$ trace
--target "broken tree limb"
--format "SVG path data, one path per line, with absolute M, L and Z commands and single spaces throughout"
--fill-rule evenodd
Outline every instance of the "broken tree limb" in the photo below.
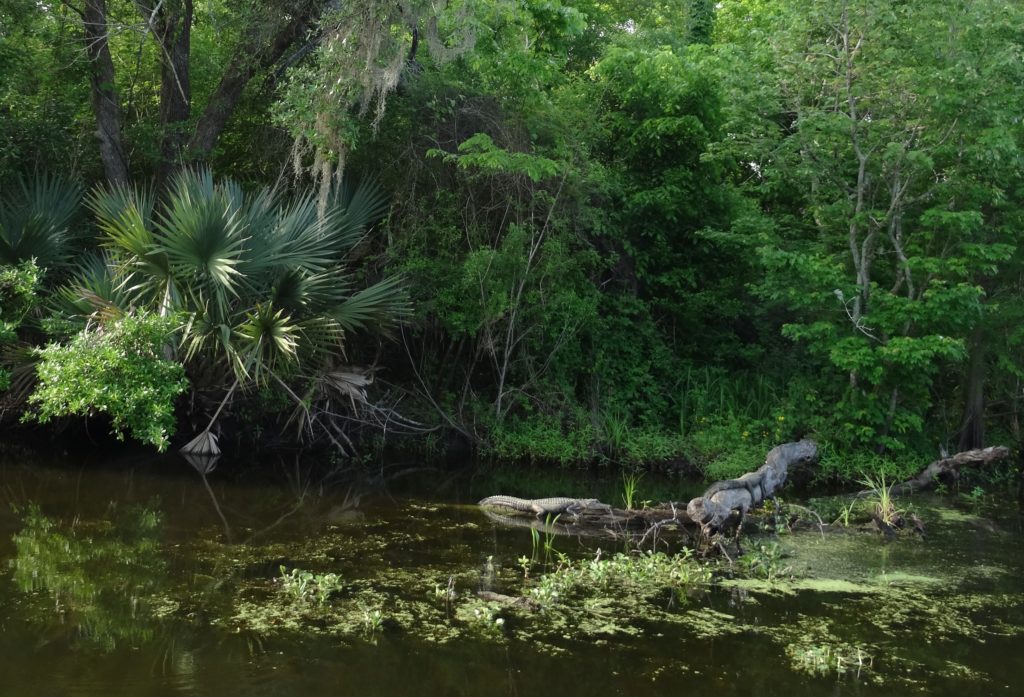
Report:
M 960 467 L 986 465 L 1010 456 L 1010 450 L 1003 446 L 993 446 L 987 448 L 964 451 L 932 462 L 915 477 L 902 483 L 892 486 L 891 495 L 905 495 L 934 488 L 941 483 L 953 482 L 958 478 Z M 873 494 L 873 490 L 868 489 L 858 492 L 857 496 L 861 497 Z

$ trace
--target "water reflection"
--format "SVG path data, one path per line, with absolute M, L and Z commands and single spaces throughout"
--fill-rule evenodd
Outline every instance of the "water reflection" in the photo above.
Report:
M 636 585 L 659 570 L 647 567 L 642 577 L 604 578 L 605 595 L 589 593 L 601 568 L 587 570 L 586 584 L 560 584 L 571 560 L 578 577 L 599 543 L 608 559 L 617 546 L 589 540 L 555 539 L 550 566 L 528 558 L 545 532 L 494 526 L 472 502 L 497 491 L 533 496 L 577 491 L 614 501 L 616 478 L 603 485 L 562 471 L 529 477 L 520 470 L 429 473 L 415 462 L 367 466 L 301 460 L 290 456 L 253 467 L 227 461 L 104 461 L 57 466 L 0 461 L 0 571 L 0 675 L 6 680 L 0 695 L 155 695 L 182 694 L 507 695 L 554 691 L 561 695 L 634 694 L 691 686 L 722 694 L 905 694 L 912 684 L 926 685 L 930 694 L 965 695 L 998 694 L 1019 669 L 1012 668 L 1024 643 L 1024 592 L 1018 519 L 1000 519 L 996 532 L 933 517 L 928 543 L 882 546 L 869 536 L 781 537 L 788 565 L 810 580 L 853 579 L 858 585 L 810 589 L 717 584 L 703 596 L 644 591 Z M 846 647 L 865 647 L 876 660 L 873 678 L 797 673 L 792 658 L 827 657 Z M 284 594 L 280 566 L 341 578 L 341 588 L 323 601 Z M 548 590 L 549 609 L 535 613 L 487 606 L 477 590 L 510 596 Z M 369 627 L 366 619 L 378 610 L 384 615 L 380 628 Z M 941 576 L 944 584 L 926 583 L 925 575 Z M 953 660 L 960 672 L 947 676 Z
M 129 507 L 123 511 L 111 503 L 106 519 L 97 521 L 63 520 L 45 516 L 38 505 L 31 504 L 24 510 L 22 530 L 13 537 L 16 553 L 10 563 L 15 583 L 21 592 L 36 597 L 45 596 L 49 602 L 27 603 L 26 620 L 36 627 L 44 642 L 61 641 L 112 651 L 120 645 L 138 646 L 154 639 L 157 629 L 153 617 L 160 593 L 167 585 L 167 568 L 157 540 L 162 516 L 155 507 Z

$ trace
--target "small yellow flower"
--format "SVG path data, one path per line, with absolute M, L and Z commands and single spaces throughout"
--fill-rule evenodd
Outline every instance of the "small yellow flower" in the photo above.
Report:
M 781 422 L 785 421 L 785 417 L 782 415 L 781 415 L 777 417 L 777 419 L 780 423 Z

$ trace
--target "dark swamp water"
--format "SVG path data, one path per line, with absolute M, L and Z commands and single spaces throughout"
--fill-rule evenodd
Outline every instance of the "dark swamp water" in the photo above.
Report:
M 252 465 L 223 463 L 205 476 L 177 457 L 64 461 L 6 454 L 0 465 L 0 695 L 538 695 L 714 694 L 719 695 L 1024 695 L 1024 533 L 1017 503 L 974 503 L 942 496 L 912 501 L 928 525 L 928 540 L 909 538 L 886 544 L 875 533 L 843 531 L 823 539 L 817 528 L 749 541 L 758 563 L 703 565 L 649 557 L 627 574 L 618 541 L 556 537 L 545 554 L 543 535 L 494 525 L 471 503 L 494 492 L 536 496 L 571 493 L 619 503 L 622 481 L 566 472 L 526 473 L 497 468 L 430 469 L 408 462 L 354 469 L 283 459 Z M 686 499 L 701 486 L 648 476 L 640 485 L 640 497 Z M 475 597 L 479 589 L 535 599 L 541 610 L 498 606 Z M 612 569 L 593 563 L 599 546 Z

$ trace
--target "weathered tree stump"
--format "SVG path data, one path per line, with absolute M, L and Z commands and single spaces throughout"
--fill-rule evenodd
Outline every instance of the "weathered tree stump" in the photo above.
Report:
M 776 491 L 785 484 L 790 466 L 817 461 L 817 446 L 813 441 L 803 440 L 798 442 L 780 445 L 770 451 L 764 464 L 754 472 L 747 473 L 735 479 L 714 482 L 701 497 L 694 498 L 687 504 L 686 511 L 691 520 L 706 529 L 719 528 L 729 519 L 734 511 L 738 511 L 741 518 L 751 509 L 763 503 L 766 499 L 774 498 Z

